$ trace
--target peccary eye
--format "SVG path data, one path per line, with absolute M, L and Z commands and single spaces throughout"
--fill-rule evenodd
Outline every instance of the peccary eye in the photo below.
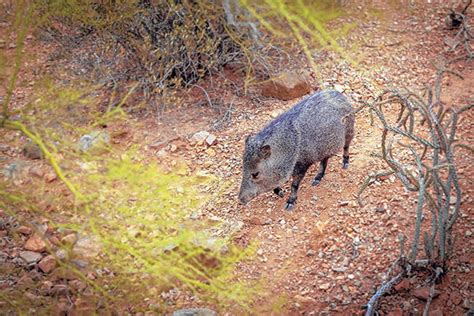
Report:
M 253 179 L 257 179 L 259 175 L 259 172 L 255 172 L 257 173 L 253 173 L 251 174 Z

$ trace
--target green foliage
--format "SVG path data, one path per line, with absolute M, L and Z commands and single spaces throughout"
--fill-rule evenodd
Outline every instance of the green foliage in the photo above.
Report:
M 97 121 L 110 123 L 125 117 L 118 106 L 105 113 L 101 111 L 97 99 L 85 91 L 92 91 L 90 85 L 79 88 L 57 87 L 50 81 L 46 80 L 36 88 L 40 91 L 28 105 L 14 113 L 20 117 L 22 121 L 7 121 L 7 127 L 19 130 L 39 144 L 48 160 L 73 195 L 68 199 L 57 195 L 52 199 L 54 208 L 63 212 L 47 214 L 35 207 L 47 196 L 44 185 L 38 185 L 34 181 L 29 188 L 7 185 L 3 194 L 13 197 L 4 206 L 13 215 L 16 208 L 29 209 L 32 216 L 48 217 L 55 229 L 71 229 L 92 243 L 91 253 L 97 250 L 100 255 L 89 259 L 98 267 L 106 267 L 117 275 L 110 281 L 90 281 L 68 261 L 62 262 L 62 269 L 73 272 L 83 279 L 111 304 L 142 303 L 144 296 L 159 296 L 162 291 L 175 287 L 192 292 L 202 300 L 221 307 L 235 306 L 244 310 L 248 309 L 253 298 L 255 287 L 235 280 L 234 271 L 236 264 L 250 257 L 254 250 L 252 246 L 242 249 L 232 244 L 231 236 L 214 235 L 213 224 L 191 220 L 189 215 L 202 207 L 209 198 L 216 198 L 208 192 L 218 192 L 220 184 L 215 178 L 201 174 L 193 174 L 183 165 L 170 172 L 162 169 L 155 163 L 147 161 L 137 148 L 121 151 L 110 148 L 98 153 L 81 152 L 78 148 L 77 141 L 79 137 L 97 126 Z
M 61 261 L 59 271 L 74 274 L 88 284 L 96 294 L 106 299 L 107 306 L 122 306 L 126 303 L 140 307 L 145 297 L 156 297 L 158 301 L 162 292 L 175 287 L 191 293 L 217 307 L 232 307 L 247 311 L 256 291 L 256 286 L 237 281 L 234 272 L 236 264 L 249 257 L 253 251 L 253 246 L 242 250 L 231 243 L 232 236 L 213 235 L 214 224 L 190 220 L 190 214 L 201 208 L 208 199 L 215 196 L 208 193 L 218 191 L 216 178 L 192 173 L 182 168 L 169 172 L 146 160 L 137 149 L 123 151 L 107 147 L 99 153 L 82 152 L 78 147 L 78 138 L 109 123 L 127 118 L 121 108 L 136 86 L 130 87 L 120 102 L 103 106 L 94 86 L 76 81 L 72 86 L 59 86 L 46 77 L 37 86 L 29 102 L 21 107 L 10 108 L 10 99 L 3 103 L 5 111 L 2 134 L 8 130 L 18 130 L 41 148 L 47 161 L 70 193 L 54 184 L 46 184 L 43 179 L 32 179 L 22 184 L 2 182 L 0 192 L 0 206 L 6 212 L 24 223 L 29 217 L 37 221 L 46 217 L 57 230 L 68 229 L 78 232 L 80 238 L 88 238 L 101 255 L 90 259 L 96 268 L 106 267 L 115 273 L 115 278 L 89 279 L 68 260 Z M 37 304 L 16 291 L 25 291 L 19 287 L 14 291 L 1 292 L 1 298 L 20 313 L 26 312 L 25 307 Z M 15 72 L 4 71 L 10 92 L 16 87 L 16 75 L 21 71 L 22 49 L 17 49 L 15 56 Z M 24 37 L 31 21 L 23 19 L 25 11 L 20 10 L 17 27 L 25 31 L 20 34 L 18 47 L 23 47 Z M 43 301 L 36 311 L 49 314 L 52 305 Z M 53 212 L 49 213 L 43 207 L 45 200 Z M 64 246 L 71 256 L 82 256 Z M 159 308 L 160 313 L 168 310 L 164 302 Z M 30 291 L 35 290 L 35 285 L 30 285 Z

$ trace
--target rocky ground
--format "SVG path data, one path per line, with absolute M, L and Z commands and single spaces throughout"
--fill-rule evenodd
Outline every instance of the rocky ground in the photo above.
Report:
M 294 104 L 297 100 L 279 101 L 270 97 L 263 97 L 259 88 L 252 88 L 246 97 L 231 96 L 233 107 L 219 115 L 208 108 L 193 105 L 163 113 L 159 121 L 152 117 L 140 118 L 121 125 L 108 127 L 112 143 L 122 147 L 137 142 L 150 159 L 169 166 L 183 160 L 192 170 L 204 170 L 217 176 L 230 186 L 222 196 L 211 202 L 194 220 L 213 218 L 230 224 L 236 243 L 243 246 L 256 242 L 258 246 L 255 260 L 241 264 L 238 268 L 238 278 L 245 280 L 265 279 L 263 295 L 254 304 L 255 314 L 315 315 L 362 314 L 362 308 L 385 279 L 387 270 L 399 255 L 398 234 L 412 235 L 415 215 L 416 195 L 406 192 L 392 175 L 374 182 L 363 196 L 364 207 L 357 203 L 356 194 L 368 173 L 385 169 L 382 161 L 371 154 L 380 152 L 380 124 L 371 125 L 369 114 L 363 111 L 357 115 L 356 135 L 351 147 L 351 164 L 349 170 L 341 170 L 341 156 L 331 158 L 326 176 L 318 187 L 310 186 L 310 178 L 315 172 L 315 166 L 309 171 L 300 188 L 298 203 L 292 212 L 283 211 L 284 200 L 270 194 L 260 196 L 246 206 L 237 205 L 236 196 L 240 179 L 241 153 L 246 135 L 257 132 L 264 124 Z M 416 13 L 382 5 L 383 18 L 352 16 L 343 16 L 338 22 L 356 22 L 357 26 L 339 45 L 348 48 L 358 45 L 359 64 L 342 63 L 336 53 L 325 50 L 315 52 L 318 75 L 308 70 L 303 53 L 296 54 L 288 67 L 306 79 L 312 91 L 322 88 L 334 88 L 347 94 L 356 108 L 385 88 L 406 86 L 416 91 L 433 82 L 438 58 L 448 58 L 464 53 L 460 47 L 456 52 L 448 52 L 446 41 L 456 33 L 445 26 L 446 7 L 418 3 Z M 52 312 L 63 313 L 74 311 L 87 314 L 101 307 L 101 302 L 94 301 L 92 289 L 84 281 L 63 271 L 56 260 L 68 255 L 58 248 L 68 244 L 75 254 L 74 266 L 85 271 L 88 278 L 113 278 L 113 270 L 92 268 L 80 253 L 94 251 L 93 241 L 76 235 L 75 231 L 55 231 L 45 219 L 24 226 L 29 217 L 21 212 L 13 217 L 0 210 L 0 309 L 8 305 L 2 295 L 13 289 L 21 291 L 31 304 L 22 310 L 33 315 L 37 306 L 53 300 Z M 455 238 L 453 255 L 449 259 L 450 272 L 437 287 L 439 294 L 432 303 L 431 315 L 461 315 L 474 309 L 473 268 L 473 170 L 470 166 L 471 157 L 468 152 L 459 150 L 456 157 L 463 195 L 460 217 L 453 230 Z M 23 142 L 15 133 L 2 131 L 1 164 L 8 173 L 12 168 L 25 174 L 15 179 L 17 185 L 27 187 L 34 177 L 43 179 L 48 187 L 60 186 L 52 169 L 45 164 L 34 150 L 22 151 Z M 421 275 L 401 281 L 382 301 L 380 311 L 387 315 L 418 315 L 422 313 L 427 294 Z M 474 86 L 473 63 L 462 61 L 454 65 L 465 78 L 449 77 L 445 82 L 444 103 L 455 108 L 473 102 Z M 35 67 L 48 55 L 39 49 L 37 58 L 28 61 L 15 97 L 16 104 L 20 105 L 29 93 Z M 459 139 L 472 144 L 473 115 L 471 110 L 460 123 Z M 171 291 L 167 298 L 179 307 L 192 305 L 191 298 Z M 213 130 L 213 126 L 224 119 L 228 124 L 223 129 Z M 30 38 L 26 49 L 34 48 L 40 44 Z M 46 242 L 39 237 L 42 233 L 49 237 Z M 280 311 L 274 312 L 274 306 L 280 306 Z M 322 87 L 317 77 L 322 78 Z

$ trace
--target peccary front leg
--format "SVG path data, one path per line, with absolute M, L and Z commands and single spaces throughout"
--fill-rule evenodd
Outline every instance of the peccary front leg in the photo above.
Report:
M 319 184 L 323 178 L 324 177 L 327 166 L 328 160 L 330 158 L 324 158 L 320 163 L 320 165 L 319 170 L 312 183 L 312 186 L 315 186 Z
M 294 168 L 293 173 L 293 181 L 291 187 L 291 191 L 290 196 L 285 206 L 285 209 L 289 211 L 293 208 L 296 202 L 297 198 L 297 192 L 301 181 L 304 177 L 306 172 L 309 168 L 310 164 L 299 163 L 297 162 Z
M 342 168 L 344 169 L 348 169 L 349 165 L 349 146 L 344 146 L 343 155 L 343 164 Z
M 272 191 L 277 195 L 282 198 L 284 197 L 284 191 L 279 187 L 276 188 Z

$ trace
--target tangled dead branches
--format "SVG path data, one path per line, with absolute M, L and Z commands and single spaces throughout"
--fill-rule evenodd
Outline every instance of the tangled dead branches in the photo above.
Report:
M 47 25 L 49 34 L 60 42 L 65 50 L 74 47 L 74 59 L 79 69 L 95 73 L 98 81 L 109 87 L 116 88 L 125 82 L 138 82 L 140 91 L 147 97 L 162 94 L 164 89 L 194 85 L 198 80 L 215 72 L 226 64 L 239 62 L 243 64 L 254 59 L 259 41 L 258 24 L 249 22 L 250 17 L 242 13 L 243 9 L 236 2 L 231 7 L 228 0 L 224 2 L 227 6 L 215 1 L 201 1 L 137 0 L 115 4 L 93 0 L 85 1 L 89 4 L 36 0 L 43 15 L 48 14 L 54 22 Z
M 443 77 L 448 73 L 462 78 L 461 74 L 449 68 L 452 63 L 467 58 L 463 57 L 451 60 L 439 67 L 434 84 L 427 89 L 423 97 L 409 90 L 386 90 L 379 95 L 374 102 L 363 105 L 383 124 L 381 145 L 382 151 L 380 157 L 386 164 L 389 169 L 370 175 L 364 182 L 358 194 L 360 204 L 362 204 L 361 195 L 374 179 L 383 176 L 394 174 L 401 182 L 406 190 L 418 193 L 414 234 L 408 257 L 404 255 L 404 245 L 401 245 L 400 256 L 397 262 L 400 272 L 384 283 L 371 299 L 367 307 L 366 315 L 373 315 L 377 307 L 377 301 L 395 284 L 414 270 L 421 268 L 432 273 L 431 283 L 432 293 L 434 289 L 434 285 L 446 271 L 446 262 L 452 246 L 451 229 L 459 214 L 462 198 L 454 156 L 457 149 L 462 148 L 474 152 L 467 144 L 460 143 L 456 136 L 460 114 L 473 108 L 474 104 L 467 104 L 457 109 L 445 106 L 441 100 Z M 423 233 L 423 239 L 425 258 L 418 260 L 423 218 L 431 218 L 430 226 Z M 395 121 L 385 112 L 384 107 L 398 106 L 399 111 Z M 430 300 L 428 300 L 424 315 L 428 314 Z

